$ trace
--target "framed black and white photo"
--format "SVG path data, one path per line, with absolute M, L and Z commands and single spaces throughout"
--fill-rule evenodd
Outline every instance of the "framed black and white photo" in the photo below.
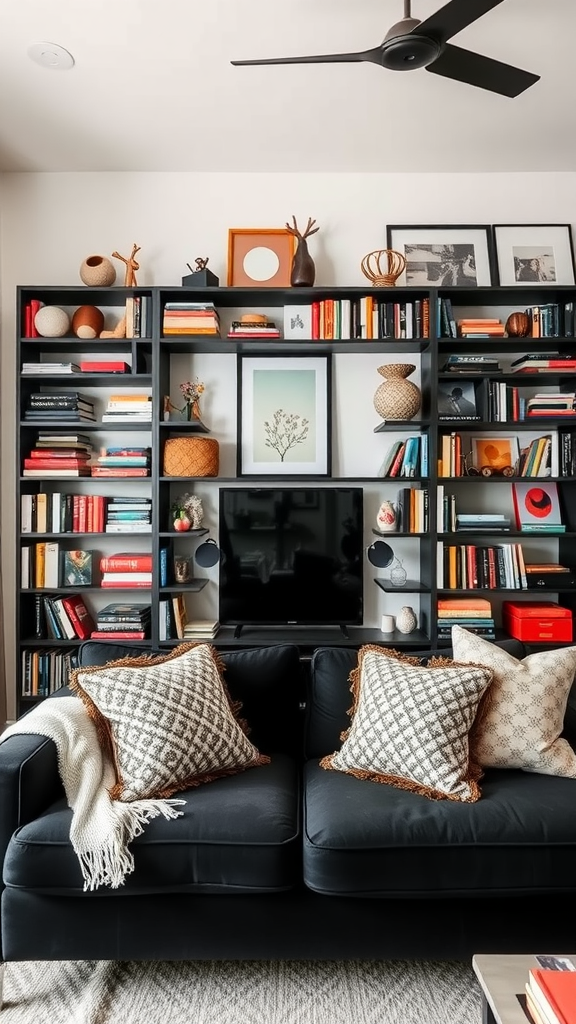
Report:
M 438 386 L 438 413 L 439 419 L 480 419 L 477 413 L 475 389 L 473 381 L 462 381 L 456 385 L 451 381 L 439 381 Z
M 494 252 L 490 225 L 387 225 L 387 247 L 401 253 L 406 259 L 406 268 L 396 282 L 396 286 L 456 287 L 490 286 L 494 280 Z
M 498 284 L 505 286 L 538 286 L 575 285 L 574 249 L 570 224 L 521 224 L 503 225 L 493 225 L 497 262 Z
M 250 356 L 238 355 L 237 360 L 238 384 L 238 432 L 237 471 L 239 476 L 256 475 L 287 476 L 330 476 L 330 436 L 331 382 L 329 356 Z

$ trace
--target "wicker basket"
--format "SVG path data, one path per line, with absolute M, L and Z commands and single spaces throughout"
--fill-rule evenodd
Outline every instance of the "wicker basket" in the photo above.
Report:
M 219 443 L 215 439 L 203 437 L 182 437 L 169 438 L 165 443 L 163 472 L 165 476 L 184 477 L 213 477 L 218 475 L 219 467 Z

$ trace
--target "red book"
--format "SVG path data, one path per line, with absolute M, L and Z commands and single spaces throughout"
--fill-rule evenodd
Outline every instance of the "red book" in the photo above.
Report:
M 34 321 L 36 314 L 39 310 L 43 304 L 40 300 L 32 299 L 30 303 L 30 337 L 39 337 L 39 334 L 35 326 Z
M 63 459 L 73 459 L 79 462 L 88 462 L 91 456 L 74 448 L 61 448 L 57 449 L 43 448 L 39 449 L 32 449 L 29 454 L 29 458 L 46 460 Z
M 136 552 L 122 552 L 112 556 L 103 556 L 100 560 L 100 572 L 136 571 L 141 572 L 152 572 L 153 568 L 152 559 L 152 554 Z
M 120 582 L 114 581 L 108 581 L 102 580 L 100 586 L 104 589 L 121 589 L 125 590 L 136 589 L 151 589 L 151 583 L 144 581 L 132 581 L 128 582 L 124 581 Z
M 320 305 L 319 301 L 313 301 L 312 304 L 312 331 L 311 329 L 312 340 L 318 340 L 320 336 Z
M 24 459 L 24 469 L 75 469 L 86 465 L 86 461 L 75 458 L 46 458 L 35 457 Z
M 106 477 L 110 478 L 131 477 L 145 477 L 149 475 L 149 471 L 146 467 L 138 468 L 108 467 L 107 466 L 91 466 L 91 475 L 94 477 Z
M 130 372 L 130 366 L 126 362 L 116 361 L 89 361 L 80 363 L 80 368 L 81 372 L 94 373 L 102 372 L 109 373 L 126 373 Z
M 576 1024 L 576 971 L 561 971 L 537 969 L 529 969 L 529 987 L 534 996 L 537 1003 L 544 1011 L 549 1019 L 553 1020 L 560 1024 Z
M 65 610 L 69 617 L 77 636 L 81 639 L 87 639 L 95 628 L 95 625 L 80 595 L 68 595 L 61 598 Z

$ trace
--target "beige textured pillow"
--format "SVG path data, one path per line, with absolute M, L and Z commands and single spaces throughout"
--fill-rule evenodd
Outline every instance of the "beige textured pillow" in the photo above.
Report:
M 350 728 L 342 734 L 343 744 L 340 750 L 322 759 L 321 766 L 342 771 L 356 776 L 414 791 L 429 798 L 473 802 L 481 797 L 478 782 L 482 771 L 469 760 L 468 735 L 481 699 L 492 679 L 491 670 L 476 666 L 456 664 L 444 658 L 433 659 L 424 668 L 417 657 L 404 657 L 391 650 L 369 645 L 359 651 L 358 666 L 350 675 L 354 700 Z
M 483 766 L 515 768 L 538 773 L 576 778 L 576 754 L 566 740 L 560 738 L 568 695 L 576 670 L 576 646 L 537 652 L 519 660 L 504 650 L 459 626 L 452 626 L 453 657 L 458 661 L 484 664 L 494 672 L 494 679 L 485 705 L 471 733 L 471 749 L 476 760 Z
M 183 789 L 269 761 L 248 739 L 242 723 L 236 718 L 240 706 L 231 702 L 222 677 L 222 665 L 214 649 L 206 644 L 182 644 L 165 656 L 128 657 L 102 666 L 77 669 L 72 674 L 70 686 L 81 697 L 96 725 L 99 737 L 115 765 L 117 782 L 111 791 L 112 798 L 128 801 L 153 797 L 163 798 Z

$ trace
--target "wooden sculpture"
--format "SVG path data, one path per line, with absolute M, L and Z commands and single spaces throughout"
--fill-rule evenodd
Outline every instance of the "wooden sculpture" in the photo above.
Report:
M 186 264 L 189 269 L 192 273 L 198 273 L 207 268 L 209 258 L 199 258 L 195 258 L 195 268 L 192 268 L 189 263 Z
M 99 336 L 101 339 L 112 338 L 126 338 L 126 316 L 124 315 L 119 321 L 113 330 L 105 330 L 101 331 Z
M 306 287 L 314 285 L 315 275 L 315 263 L 309 253 L 306 240 L 309 236 L 317 232 L 320 226 L 314 227 L 316 220 L 309 217 L 307 226 L 303 234 L 299 231 L 296 220 L 293 214 L 293 227 L 286 223 L 286 230 L 298 240 L 298 244 L 293 260 L 290 283 L 296 287 Z
M 127 258 L 122 256 L 115 250 L 112 254 L 113 257 L 118 259 L 125 263 L 126 267 L 124 287 L 137 287 L 136 271 L 140 269 L 140 265 L 135 259 L 135 255 L 141 248 L 134 243 L 130 257 Z

